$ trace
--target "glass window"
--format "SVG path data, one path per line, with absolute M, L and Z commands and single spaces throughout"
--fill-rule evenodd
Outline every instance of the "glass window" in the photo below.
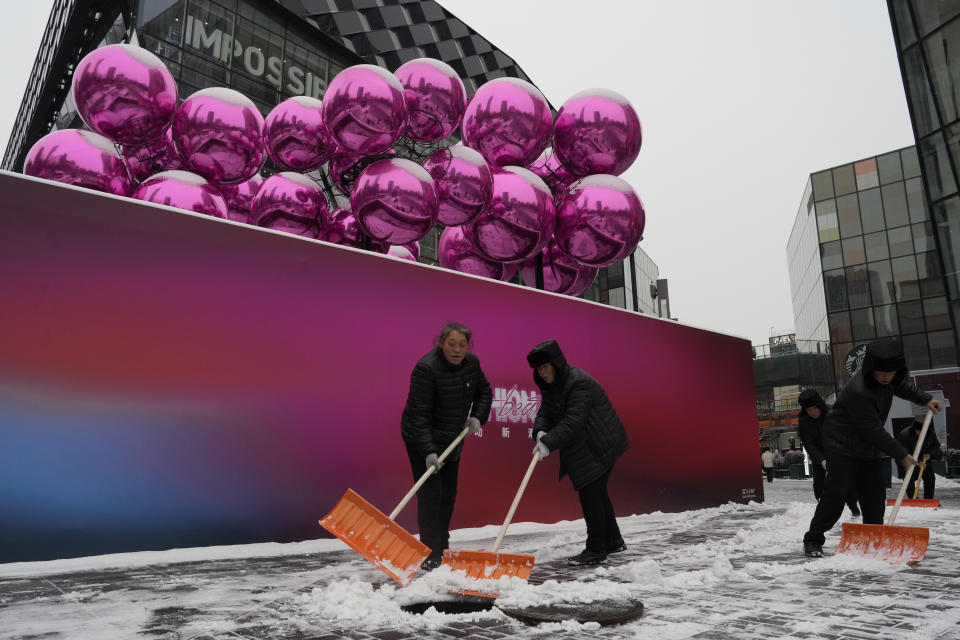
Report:
M 932 251 L 924 253 L 918 253 L 916 256 L 921 295 L 927 297 L 944 295 L 944 283 L 942 271 L 939 258 L 936 251 Z
M 847 284 L 848 303 L 851 309 L 869 306 L 871 302 L 869 277 L 866 265 L 860 265 L 845 268 L 845 273 Z
M 288 40 L 285 49 L 285 54 L 282 91 L 286 95 L 292 96 L 303 95 L 322 99 L 327 86 L 327 71 L 328 63 L 327 59 L 317 54 L 314 47 L 302 42 L 298 39 Z
M 960 292 L 956 289 L 955 284 L 960 266 L 960 198 L 952 197 L 931 207 L 936 231 L 939 237 L 942 254 L 943 264 L 950 287 L 950 297 L 955 300 L 960 296 Z
M 880 232 L 869 234 L 864 236 L 864 242 L 866 258 L 869 261 L 884 259 L 889 257 L 886 232 Z
M 911 3 L 920 37 L 925 35 L 939 28 L 960 12 L 960 5 L 942 0 L 912 0 Z
M 910 226 L 906 226 L 895 229 L 888 230 L 889 249 L 891 257 L 895 257 L 907 255 L 913 253 L 912 235 Z
M 877 171 L 877 165 L 875 157 L 867 160 L 855 163 L 854 169 L 858 191 L 879 186 L 879 179 Z
M 842 240 L 843 262 L 845 266 L 860 264 L 866 262 L 864 247 L 862 236 L 855 237 Z
M 935 250 L 935 239 L 934 241 L 932 226 L 930 222 L 920 222 L 912 225 L 912 231 L 915 249 L 917 253 Z
M 182 45 L 183 29 L 185 22 L 185 0 L 154 0 L 143 3 L 141 10 L 140 19 L 142 35 L 149 35 L 160 41 L 176 45 Z M 145 47 L 157 54 L 155 46 Z
M 856 193 L 836 198 L 837 214 L 841 237 L 848 237 L 862 234 L 861 228 L 858 203 Z
M 857 309 L 850 312 L 852 330 L 855 342 L 859 342 L 872 339 L 876 337 L 876 330 L 874 325 L 873 312 L 872 308 L 869 307 L 861 309 Z
M 923 307 L 927 331 L 948 330 L 952 329 L 952 325 L 947 304 L 946 298 L 942 297 L 923 299 Z
M 952 122 L 958 118 L 958 108 L 955 96 L 960 87 L 956 73 L 960 66 L 960 56 L 958 52 L 960 48 L 960 22 L 953 22 L 934 34 L 924 42 L 927 63 L 929 67 L 930 77 L 933 83 L 933 92 L 939 104 L 941 116 L 944 122 Z M 919 4 L 928 5 L 936 4 L 942 6 L 950 3 L 939 2 L 935 3 L 924 2 Z
M 815 208 L 817 215 L 817 222 L 820 242 L 828 242 L 834 240 L 838 240 L 840 236 L 839 231 L 835 201 L 831 199 L 816 203 Z
M 909 223 L 909 217 L 906 196 L 904 186 L 902 182 L 889 184 L 882 187 L 882 196 L 884 213 L 887 227 L 890 228 L 901 226 Z
M 901 50 L 916 42 L 916 35 L 912 18 L 908 5 L 907 0 L 893 0 L 891 4 L 893 8 L 894 20 L 899 38 Z
M 850 378 L 845 369 L 845 361 L 847 355 L 854 345 L 851 343 L 834 343 L 831 348 L 834 364 L 834 375 L 837 382 L 838 386 L 842 387 Z
M 886 228 L 881 201 L 880 188 L 874 188 L 860 192 L 859 196 L 863 233 L 868 233 L 881 230 Z
M 920 301 L 910 302 L 898 304 L 900 326 L 902 333 L 916 333 L 924 331 L 922 306 Z
M 891 259 L 891 266 L 895 290 L 897 294 L 897 301 L 913 300 L 920 297 L 920 291 L 915 260 L 913 255 Z
M 913 178 L 904 182 L 906 191 L 911 222 L 920 222 L 929 219 L 929 216 L 923 191 L 922 178 Z
M 880 184 L 886 184 L 897 181 L 901 181 L 903 177 L 901 169 L 899 153 L 895 151 L 881 156 L 877 157 L 877 162 Z
M 956 191 L 944 137 L 942 133 L 938 133 L 921 141 L 919 145 L 919 155 L 930 192 L 931 200 L 937 200 Z
M 930 360 L 927 348 L 926 336 L 923 333 L 918 335 L 905 335 L 902 339 L 902 343 L 908 367 L 914 371 L 926 369 L 930 369 Z
M 815 200 L 819 201 L 824 199 L 833 197 L 834 193 L 831 172 L 828 170 L 818 173 L 812 174 L 812 181 Z
M 901 150 L 901 160 L 903 169 L 904 179 L 908 179 L 922 176 L 921 173 L 916 147 L 912 146 Z
M 191 0 L 186 13 L 186 24 L 183 44 L 185 49 L 202 56 L 208 60 L 215 60 L 225 67 L 229 67 L 236 52 L 237 44 L 233 39 L 234 29 L 234 16 L 230 11 L 216 4 L 202 0 Z
M 877 333 L 877 337 L 886 337 L 899 335 L 900 334 L 896 305 L 891 304 L 874 307 L 874 313 Z
M 952 332 L 948 331 L 932 332 L 927 334 L 929 345 L 931 360 L 931 367 L 936 368 L 952 366 L 956 366 L 957 362 L 953 337 Z
M 839 269 L 831 271 L 826 271 L 823 275 L 825 296 L 828 311 L 840 311 L 848 309 L 845 278 L 843 269 Z
M 915 127 L 919 136 L 925 136 L 938 129 L 940 125 L 936 112 L 926 72 L 921 55 L 920 47 L 915 47 L 903 53 L 902 62 L 904 70 L 903 77 L 907 85 L 907 95 L 913 107 L 912 113 Z M 905 177 L 912 177 L 907 174 L 907 166 L 905 157 L 904 168 Z
M 844 341 L 852 341 L 852 331 L 848 312 L 829 313 L 829 325 L 830 339 L 833 343 Z
M 839 240 L 832 242 L 821 244 L 821 260 L 822 270 L 827 270 L 839 268 L 843 267 L 843 257 L 841 251 L 841 244 Z
M 872 297 L 875 304 L 888 304 L 895 301 L 895 293 L 890 263 L 887 259 L 877 262 L 873 262 L 868 265 L 869 278 L 871 286 Z
M 852 193 L 856 191 L 856 183 L 854 174 L 853 165 L 845 165 L 843 166 L 834 168 L 832 171 L 833 173 L 835 192 L 837 196 Z

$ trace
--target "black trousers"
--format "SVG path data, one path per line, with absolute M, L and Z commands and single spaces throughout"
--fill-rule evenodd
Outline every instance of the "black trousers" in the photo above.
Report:
M 851 494 L 851 490 L 856 490 L 860 504 L 864 524 L 883 524 L 886 499 L 885 473 L 888 473 L 889 462 L 885 460 L 859 460 L 836 454 L 827 454 L 828 472 L 825 479 L 823 492 L 803 541 L 823 545 L 825 538 L 825 532 L 830 530 L 842 516 L 844 506 Z
M 822 496 L 825 479 L 827 473 L 820 464 L 812 463 L 810 467 L 813 480 L 813 488 L 816 500 L 819 502 Z M 847 506 L 855 513 L 859 510 L 857 506 L 857 496 L 856 487 L 854 486 L 847 500 Z
M 593 482 L 585 486 L 578 491 L 579 498 L 587 529 L 586 550 L 591 552 L 606 553 L 622 544 L 623 540 L 616 519 L 613 506 L 607 491 L 607 484 L 612 471 L 612 466 L 606 473 Z
M 432 474 L 422 486 L 417 494 L 417 516 L 419 533 L 421 542 L 431 549 L 430 558 L 440 559 L 443 550 L 449 547 L 449 529 L 457 493 L 459 460 L 453 462 L 448 459 L 437 473 Z M 414 447 L 406 446 L 415 482 L 427 469 L 424 457 L 419 454 Z
M 935 492 L 935 479 L 936 475 L 932 468 L 928 465 L 924 469 L 922 476 L 923 488 L 923 499 L 933 499 Z M 911 476 L 905 496 L 906 499 L 913 498 L 917 476 L 916 470 Z M 898 473 L 901 480 L 905 475 L 905 470 L 898 463 Z
M 768 484 L 773 482 L 775 469 L 774 467 L 764 467 L 764 471 L 766 475 Z

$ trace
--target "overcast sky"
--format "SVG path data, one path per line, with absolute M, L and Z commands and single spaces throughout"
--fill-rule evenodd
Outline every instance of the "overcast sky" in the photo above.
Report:
M 672 313 L 683 322 L 765 343 L 769 335 L 794 331 L 785 248 L 809 173 L 914 144 L 886 4 L 881 0 L 593 0 L 537 2 L 530 0 L 440 0 L 441 4 L 514 58 L 556 108 L 579 90 L 600 86 L 624 94 L 635 105 L 645 132 L 638 162 L 622 176 L 637 190 L 646 205 L 647 221 L 642 247 L 659 266 L 661 277 L 669 278 Z M 8 138 L 49 12 L 50 0 L 12 3 L 0 24 L 0 48 L 7 88 L 0 97 L 0 139 Z

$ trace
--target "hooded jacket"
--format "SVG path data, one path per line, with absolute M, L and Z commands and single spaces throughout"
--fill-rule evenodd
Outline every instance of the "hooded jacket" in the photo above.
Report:
M 943 454 L 942 449 L 932 424 L 929 427 L 919 453 L 918 460 L 925 454 L 929 454 L 932 459 L 943 459 Z M 915 433 L 914 428 L 918 429 L 922 428 L 923 420 L 915 420 L 914 423 L 900 431 L 897 437 L 899 443 L 912 454 L 917 442 L 919 434 Z
M 533 436 L 535 440 L 539 432 L 546 432 L 541 441 L 551 451 L 559 450 L 561 464 L 559 477 L 569 474 L 574 489 L 578 491 L 599 478 L 611 468 L 618 457 L 628 450 L 629 444 L 624 426 L 605 392 L 599 383 L 583 370 L 568 364 L 557 342 L 550 340 L 536 346 L 527 356 L 528 362 L 534 369 L 533 378 L 542 393 L 542 402 L 535 421 Z M 546 384 L 536 371 L 536 367 L 549 361 L 557 374 L 552 384 Z
M 894 395 L 923 406 L 932 399 L 931 395 L 918 389 L 907 379 L 908 371 L 902 351 L 896 342 L 887 340 L 874 342 L 868 345 L 861 369 L 851 379 L 840 393 L 825 422 L 823 433 L 823 444 L 826 451 L 861 460 L 877 460 L 886 455 L 898 460 L 910 453 L 884 429 Z M 897 372 L 889 385 L 882 385 L 873 378 L 874 371 Z
M 799 427 L 798 432 L 802 444 L 810 458 L 815 465 L 820 465 L 825 458 L 822 439 L 822 431 L 829 410 L 823 398 L 814 389 L 806 389 L 800 394 L 799 401 L 801 408 L 798 418 Z M 816 420 L 809 416 L 806 409 L 812 406 L 818 407 L 822 413 Z

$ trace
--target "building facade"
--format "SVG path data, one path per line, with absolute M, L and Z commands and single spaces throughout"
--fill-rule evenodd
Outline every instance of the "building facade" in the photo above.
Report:
M 599 269 L 598 275 L 591 287 L 581 295 L 582 298 L 657 317 L 672 319 L 670 308 L 668 281 L 659 277 L 659 268 L 642 248 L 638 247 L 633 254 L 621 263 Z

